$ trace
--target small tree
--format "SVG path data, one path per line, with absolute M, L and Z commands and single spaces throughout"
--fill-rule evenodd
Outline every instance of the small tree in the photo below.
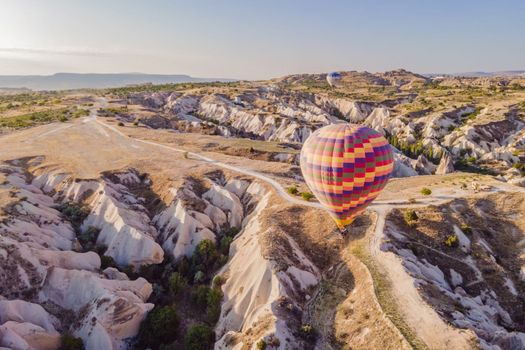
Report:
M 228 254 L 230 246 L 233 240 L 234 239 L 230 236 L 225 236 L 221 238 L 219 250 L 224 254 Z
M 302 192 L 301 195 L 302 198 L 307 201 L 309 201 L 315 196 L 310 192 Z
M 61 337 L 61 345 L 59 349 L 62 350 L 84 350 L 84 345 L 82 339 L 74 337 L 73 335 L 68 332 L 65 332 Z
M 421 189 L 421 193 L 424 195 L 429 195 L 433 192 L 428 188 L 425 187 Z
M 264 339 L 260 339 L 257 343 L 256 346 L 258 350 L 266 350 L 267 345 L 265 340 Z
M 464 233 L 468 235 L 472 234 L 472 228 L 467 224 L 463 224 L 461 227 L 461 229 Z
M 298 194 L 298 190 L 297 187 L 293 186 L 287 188 L 287 192 L 292 195 L 296 195 Z
M 194 253 L 193 258 L 194 266 L 202 264 L 207 268 L 211 267 L 217 258 L 217 250 L 213 241 L 205 239 L 201 241 L 197 246 Z
M 414 210 L 408 209 L 410 210 L 406 210 L 403 215 L 404 217 L 405 222 L 408 224 L 410 224 L 410 223 L 418 220 L 418 216 L 416 212 Z
M 211 348 L 213 346 L 215 337 L 214 333 L 210 327 L 204 324 L 196 324 L 191 327 L 186 334 L 185 339 L 185 348 L 189 350 L 202 350 Z
M 205 285 L 200 285 L 192 294 L 191 299 L 193 303 L 197 305 L 203 309 L 207 306 L 208 302 L 208 293 L 212 289 Z
M 449 235 L 444 242 L 446 246 L 450 247 L 454 247 L 458 246 L 459 242 L 458 237 L 455 235 Z
M 218 288 L 222 286 L 225 282 L 225 278 L 221 275 L 217 275 L 213 278 L 212 283 L 212 284 L 214 288 Z
M 117 267 L 117 265 L 113 258 L 111 256 L 105 255 L 103 255 L 100 257 L 101 261 L 101 269 L 103 270 L 109 267 Z
M 197 271 L 194 276 L 194 282 L 197 283 L 202 283 L 205 279 L 206 278 L 205 274 L 201 271 Z
M 180 292 L 187 284 L 187 280 L 178 272 L 173 272 L 170 276 L 168 283 L 169 289 L 173 294 L 176 294 Z
M 156 348 L 162 344 L 172 343 L 176 339 L 177 329 L 179 325 L 179 319 L 177 314 L 175 304 L 162 307 L 156 307 L 150 312 L 145 320 L 141 323 L 139 333 L 139 344 L 144 348 L 148 346 Z
M 210 289 L 208 292 L 206 301 L 207 303 L 206 314 L 207 312 L 208 321 L 213 324 L 217 322 L 220 316 L 221 306 L 221 301 L 224 294 L 218 289 Z

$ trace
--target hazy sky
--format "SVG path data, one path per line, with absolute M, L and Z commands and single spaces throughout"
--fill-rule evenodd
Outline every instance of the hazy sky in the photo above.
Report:
M 256 79 L 306 72 L 325 72 L 335 70 L 355 70 L 382 71 L 401 67 L 421 73 L 525 69 L 525 0 L 339 0 L 164 0 L 88 0 L 0 0 L 0 74 L 49 74 L 57 72 L 131 72 L 189 74 L 194 76 Z

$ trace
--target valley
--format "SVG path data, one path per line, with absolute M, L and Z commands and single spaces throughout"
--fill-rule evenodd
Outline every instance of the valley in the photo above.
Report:
M 525 282 L 523 207 L 525 176 L 525 94 L 523 78 L 445 78 L 436 80 L 400 70 L 382 73 L 344 72 L 341 86 L 330 90 L 320 75 L 299 75 L 259 82 L 187 83 L 62 92 L 53 106 L 39 94 L 2 96 L 0 123 L 0 315 L 0 347 L 19 349 L 59 349 L 65 342 L 81 342 L 86 349 L 413 349 L 518 349 L 525 346 L 524 300 Z M 363 123 L 383 133 L 395 148 L 394 178 L 343 237 L 325 209 L 309 193 L 298 166 L 301 144 L 317 127 L 340 122 Z M 61 117 L 31 118 L 28 114 L 68 108 Z

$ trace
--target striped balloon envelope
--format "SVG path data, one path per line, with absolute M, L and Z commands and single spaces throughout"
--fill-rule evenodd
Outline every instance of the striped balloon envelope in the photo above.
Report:
M 339 228 L 343 229 L 353 221 L 355 217 L 364 211 L 367 206 L 377 197 L 386 184 L 393 170 L 393 155 L 390 144 L 379 132 L 364 126 L 342 123 L 329 125 L 317 130 L 307 139 L 302 148 L 300 159 L 301 169 L 306 183 L 321 204 L 325 206 L 334 218 Z

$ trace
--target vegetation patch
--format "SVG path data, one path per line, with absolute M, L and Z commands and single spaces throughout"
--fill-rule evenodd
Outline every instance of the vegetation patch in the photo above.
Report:
M 310 192 L 301 192 L 301 197 L 306 201 L 310 201 L 313 197 L 314 199 L 314 195 Z
M 156 348 L 163 344 L 167 344 L 174 341 L 177 337 L 177 330 L 180 322 L 177 313 L 175 305 L 169 305 L 161 307 L 156 307 L 150 312 L 145 320 L 141 324 L 139 334 L 139 341 L 138 345 L 144 348 L 148 347 L 148 346 Z
M 447 247 L 457 247 L 459 243 L 458 237 L 455 235 L 448 235 L 444 243 Z
M 426 195 L 431 195 L 432 193 L 431 189 L 430 189 L 426 187 L 425 187 L 421 189 L 421 194 Z
M 72 202 L 67 201 L 63 203 L 56 207 L 57 210 L 61 212 L 64 217 L 71 223 L 77 232 L 80 232 L 80 227 L 82 223 L 90 213 L 90 208 L 82 203 Z
M 64 122 L 69 120 L 74 117 L 78 117 L 79 110 L 76 110 L 68 108 L 63 108 L 59 109 L 52 109 L 44 111 L 40 111 L 11 117 L 0 118 L 0 127 L 16 129 L 24 128 L 42 124 L 60 121 Z
M 61 335 L 61 345 L 59 349 L 60 350 L 84 350 L 84 345 L 82 339 L 74 337 L 73 335 L 67 332 Z

